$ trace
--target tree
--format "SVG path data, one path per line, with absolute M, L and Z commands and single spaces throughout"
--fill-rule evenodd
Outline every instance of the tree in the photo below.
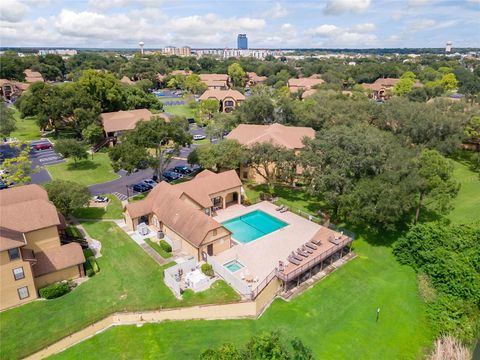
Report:
M 417 164 L 418 168 L 418 203 L 414 222 L 417 223 L 419 218 L 424 199 L 428 196 L 430 201 L 431 208 L 441 213 L 447 213 L 451 208 L 451 202 L 457 194 L 459 189 L 459 184 L 453 179 L 453 166 L 450 161 L 442 156 L 435 150 L 423 150 L 418 158 Z
M 464 134 L 467 138 L 472 139 L 480 140 L 480 116 L 472 116 L 466 126 L 465 131 L 464 129 Z
M 122 142 L 109 149 L 109 156 L 112 163 L 112 166 L 115 171 L 118 171 L 122 169 L 129 173 L 133 172 L 135 168 L 142 168 L 149 164 L 147 161 L 151 158 L 146 148 L 138 146 L 131 142 L 127 141 Z
M 16 52 L 11 51 L 7 51 L 2 55 L 0 57 L 0 79 L 8 79 L 13 80 L 24 81 L 25 77 L 24 73 L 25 67 L 21 59 Z
M 99 103 L 103 112 L 110 112 L 125 109 L 125 96 L 120 81 L 113 75 L 108 73 L 100 72 L 93 70 L 85 70 L 77 83 L 87 91 L 91 97 Z
M 247 78 L 246 73 L 243 69 L 241 65 L 237 63 L 232 63 L 234 64 L 229 65 L 227 72 L 229 76 L 232 80 L 234 86 L 237 87 L 245 87 L 246 82 Z
M 75 182 L 63 180 L 54 180 L 44 185 L 50 200 L 53 202 L 55 206 L 64 216 L 68 217 L 74 209 L 84 207 L 89 203 L 90 195 L 88 188 Z
M 245 149 L 238 141 L 225 139 L 225 140 L 220 141 L 216 144 L 212 144 L 195 148 L 188 156 L 188 162 L 191 164 L 197 164 L 204 168 L 213 170 L 214 171 L 238 169 L 241 163 L 245 161 L 246 153 Z
M 88 158 L 88 154 L 85 147 L 83 143 L 77 140 L 73 139 L 59 139 L 55 144 L 55 151 L 59 153 L 66 158 L 73 158 L 75 167 L 77 163 L 77 160 L 86 159 Z
M 265 333 L 252 337 L 242 350 L 231 344 L 226 344 L 218 349 L 209 349 L 203 352 L 200 357 L 201 360 L 252 360 L 263 359 L 286 360 L 314 360 L 313 352 L 307 347 L 303 343 L 298 337 L 291 340 L 286 340 L 277 332 L 271 332 Z
M 144 150 L 135 150 L 134 153 L 139 156 L 145 150 L 151 149 L 155 155 L 148 155 L 145 160 L 154 168 L 155 175 L 159 177 L 165 170 L 175 153 L 181 146 L 185 146 L 191 142 L 191 135 L 186 131 L 188 124 L 185 118 L 179 117 L 172 117 L 168 123 L 163 118 L 154 117 L 149 121 L 144 121 L 137 123 L 135 129 L 127 134 L 125 142 L 130 142 L 129 148 L 136 147 Z M 129 168 L 138 166 L 138 158 L 123 157 L 123 162 L 128 159 L 135 162 L 129 164 Z M 176 151 L 171 151 L 172 146 Z
M 220 108 L 220 104 L 218 100 L 214 99 L 208 99 L 200 101 L 199 106 L 196 111 L 197 115 L 197 119 L 200 124 L 205 124 L 209 122 L 215 114 L 219 112 Z
M 394 87 L 393 89 L 393 93 L 398 96 L 403 96 L 407 94 L 412 91 L 413 88 L 415 83 L 415 80 L 409 77 L 404 77 L 406 78 L 401 78 Z
M 99 142 L 104 136 L 102 128 L 95 123 L 92 123 L 82 130 L 82 136 L 84 140 L 85 141 L 89 144 L 95 144 Z
M 0 136 L 4 137 L 8 137 L 12 131 L 16 130 L 16 122 L 14 116 L 14 111 L 10 108 L 2 101 L 0 104 Z
M 10 147 L 13 147 L 17 153 L 17 156 L 10 158 L 5 159 L 2 165 L 2 169 L 7 170 L 3 177 L 7 184 L 13 183 L 21 185 L 22 184 L 28 184 L 31 180 L 30 176 L 32 172 L 32 163 L 29 158 L 29 148 L 26 144 L 18 143 L 14 145 L 10 145 Z
M 254 94 L 246 99 L 241 106 L 236 109 L 234 113 L 237 119 L 237 123 L 258 124 L 269 124 L 273 122 L 274 118 L 274 112 L 275 108 L 272 100 L 272 96 L 265 92 L 263 93 L 258 93 Z
M 91 125 L 96 125 L 99 121 L 99 116 L 98 109 L 94 109 L 76 108 L 73 112 L 73 126 L 78 135 L 82 134 L 85 129 Z
M 446 74 L 445 74 L 440 81 L 440 83 L 446 91 L 449 91 L 454 90 L 458 88 L 458 82 L 455 75 L 456 74 L 450 73 Z
M 197 94 L 197 95 L 201 94 L 206 91 L 208 87 L 205 83 L 201 81 L 199 75 L 195 74 L 194 74 L 187 76 L 185 80 L 183 85 L 185 89 L 186 90 L 193 94 Z
M 296 157 L 293 151 L 283 147 L 275 145 L 269 142 L 261 142 L 253 145 L 249 150 L 247 156 L 248 165 L 254 169 L 267 183 L 270 189 L 273 190 L 276 181 L 292 181 L 295 174 L 296 166 Z

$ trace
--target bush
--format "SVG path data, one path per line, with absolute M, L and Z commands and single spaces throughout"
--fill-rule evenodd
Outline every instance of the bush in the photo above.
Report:
M 88 277 L 92 277 L 96 274 L 95 273 L 92 268 L 88 268 L 86 271 L 86 276 Z
M 212 266 L 210 264 L 206 263 L 205 263 L 201 265 L 201 269 L 204 274 L 211 277 L 212 276 L 214 276 L 214 272 Z
M 172 248 L 170 244 L 168 244 L 165 240 L 161 240 L 160 243 L 161 248 L 165 251 L 169 253 L 173 252 L 172 251 Z
M 91 268 L 95 273 L 99 272 L 99 267 L 94 256 L 91 256 L 87 258 L 87 262 L 89 263 Z
M 47 286 L 39 290 L 40 296 L 46 299 L 52 299 L 57 298 L 69 292 L 70 292 L 70 287 L 68 283 L 69 282 L 61 282 L 59 283 L 55 283 Z

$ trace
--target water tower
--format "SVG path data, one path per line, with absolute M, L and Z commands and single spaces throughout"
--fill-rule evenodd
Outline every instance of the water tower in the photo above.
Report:
M 144 55 L 144 43 L 145 42 L 141 41 L 139 43 L 141 54 L 142 55 Z
M 452 49 L 453 43 L 452 41 L 447 41 L 446 45 L 445 52 L 450 53 Z

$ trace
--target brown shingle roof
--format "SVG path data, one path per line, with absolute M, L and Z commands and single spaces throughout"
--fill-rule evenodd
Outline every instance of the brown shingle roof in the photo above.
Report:
M 307 90 L 312 88 L 313 86 L 318 85 L 324 83 L 324 80 L 316 78 L 293 78 L 288 80 L 288 86 L 292 92 L 297 91 L 300 89 Z
M 135 85 L 136 82 L 131 80 L 129 77 L 125 76 L 123 76 L 120 81 L 121 82 L 125 84 L 131 85 Z
M 33 71 L 29 69 L 26 69 L 24 72 L 25 76 L 25 80 L 27 83 L 31 83 L 39 81 L 44 82 L 43 76 L 42 76 L 40 72 Z
M 255 83 L 259 83 L 263 82 L 267 80 L 267 77 L 265 76 L 260 76 L 258 75 L 254 72 L 247 72 L 247 77 L 248 75 L 249 80 Z
M 23 234 L 29 232 L 52 226 L 57 226 L 61 224 L 56 208 L 48 199 L 47 193 L 44 189 L 37 185 L 26 185 L 2 190 L 0 198 L 0 250 L 6 250 L 24 244 Z
M 236 101 L 240 101 L 245 100 L 245 96 L 243 94 L 236 90 L 222 90 L 210 89 L 212 90 L 207 90 L 201 95 L 199 99 L 202 100 L 213 99 L 217 99 L 218 101 L 222 101 L 226 99 L 227 98 L 231 98 L 235 100 Z
M 229 77 L 228 74 L 200 74 L 199 76 L 201 81 L 227 81 L 227 82 L 229 81 Z
M 104 113 L 101 114 L 101 118 L 104 129 L 107 133 L 111 132 L 131 130 L 135 128 L 136 124 L 140 121 L 149 121 L 152 116 L 159 116 L 166 120 L 169 120 L 165 113 L 153 114 L 147 109 L 137 109 L 135 110 L 131 110 L 114 112 Z
M 251 146 L 257 143 L 270 142 L 278 146 L 283 146 L 289 149 L 299 149 L 304 147 L 302 141 L 304 137 L 314 138 L 315 132 L 312 128 L 306 127 L 289 127 L 276 123 L 271 125 L 259 125 L 241 124 L 229 133 L 225 138 L 236 140 L 240 143 L 246 146 Z
M 72 243 L 45 250 L 46 251 L 34 253 L 37 261 L 35 265 L 32 266 L 33 273 L 35 277 L 47 274 L 81 264 L 85 263 L 85 258 L 81 246 L 77 243 Z
M 372 84 L 364 83 L 361 84 L 364 88 L 375 91 L 379 91 L 383 88 L 387 89 L 393 87 L 401 80 L 397 78 L 379 78 L 373 83 Z M 423 85 L 422 83 L 417 80 L 416 79 L 414 86 L 417 87 L 422 87 Z
M 192 71 L 190 70 L 173 70 L 170 74 L 175 76 L 176 75 L 182 75 L 187 76 L 192 74 Z

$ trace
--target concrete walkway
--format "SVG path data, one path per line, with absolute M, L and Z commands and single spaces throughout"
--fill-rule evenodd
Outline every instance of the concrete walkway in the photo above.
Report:
M 156 323 L 168 320 L 215 320 L 230 319 L 253 318 L 257 318 L 257 307 L 254 301 L 244 302 L 220 305 L 210 305 L 154 311 L 117 313 L 109 316 L 83 329 L 68 336 L 29 356 L 25 359 L 32 360 L 43 359 L 47 357 L 61 352 L 74 345 L 98 334 L 114 326 L 125 325 L 140 325 L 146 323 Z

